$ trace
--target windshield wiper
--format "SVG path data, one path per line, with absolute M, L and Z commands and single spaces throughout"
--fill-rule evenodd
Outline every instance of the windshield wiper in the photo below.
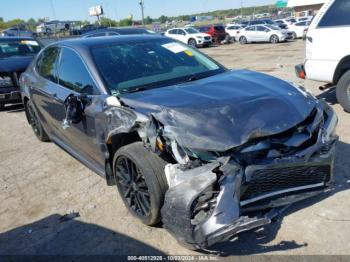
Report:
M 121 89 L 121 92 L 124 93 L 134 93 L 142 91 L 146 91 L 148 89 L 144 87 L 135 87 L 137 88 L 129 89 Z

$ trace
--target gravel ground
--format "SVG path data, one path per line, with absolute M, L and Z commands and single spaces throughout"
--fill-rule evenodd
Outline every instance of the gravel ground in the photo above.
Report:
M 19 106 L 12 106 L 0 113 L 0 202 L 0 254 L 74 254 L 78 255 L 95 254 L 177 254 L 198 254 L 180 246 L 172 236 L 161 227 L 153 228 L 142 225 L 127 212 L 114 187 L 107 187 L 105 181 L 52 143 L 39 143 L 25 119 L 24 111 Z M 315 94 L 325 98 L 335 109 L 339 117 L 338 133 L 340 137 L 335 166 L 335 187 L 327 193 L 292 206 L 280 220 L 260 230 L 242 233 L 236 241 L 218 245 L 214 248 L 224 251 L 229 255 L 264 254 L 350 254 L 350 210 L 348 200 L 350 196 L 350 114 L 345 113 L 336 102 L 333 89 L 321 94 L 318 88 L 322 83 L 298 80 L 294 74 L 294 65 L 303 61 L 304 55 L 304 44 L 302 40 L 275 45 L 267 44 L 252 44 L 244 46 L 234 44 L 202 49 L 206 53 L 229 68 L 245 68 L 262 72 L 304 85 Z M 74 212 L 79 212 L 80 216 L 68 221 L 62 221 L 62 216 Z

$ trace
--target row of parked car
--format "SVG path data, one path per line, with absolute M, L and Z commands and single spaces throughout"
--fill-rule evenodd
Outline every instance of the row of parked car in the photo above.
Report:
M 201 47 L 209 46 L 213 43 L 227 43 L 232 41 L 236 41 L 245 44 L 253 42 L 266 42 L 277 43 L 292 39 L 302 38 L 311 22 L 312 17 L 303 17 L 305 18 L 294 19 L 296 18 L 274 20 L 266 19 L 259 19 L 240 23 L 228 24 L 226 27 L 220 24 L 197 27 L 190 25 L 183 27 L 169 29 L 165 33 L 166 36 L 177 40 L 192 46 Z

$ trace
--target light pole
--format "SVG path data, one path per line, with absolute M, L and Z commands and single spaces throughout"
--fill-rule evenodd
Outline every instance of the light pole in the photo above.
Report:
M 144 15 L 144 4 L 143 0 L 140 0 L 139 4 L 140 4 L 142 15 L 142 22 L 143 26 L 145 26 Z

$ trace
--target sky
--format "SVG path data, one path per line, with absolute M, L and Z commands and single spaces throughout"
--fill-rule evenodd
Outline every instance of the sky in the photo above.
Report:
M 41 18 L 48 17 L 52 20 L 88 20 L 92 21 L 93 19 L 89 17 L 88 10 L 89 7 L 99 5 L 103 6 L 107 17 L 117 20 L 123 19 L 132 14 L 135 19 L 141 19 L 141 14 L 139 0 L 0 0 L 1 4 L 0 12 L 0 16 L 7 20 L 18 18 L 26 20 L 32 17 L 36 19 Z M 171 16 L 183 15 L 188 14 L 241 7 L 241 2 L 243 2 L 243 6 L 255 6 L 275 3 L 277 0 L 144 0 L 145 10 L 145 16 L 149 16 L 153 18 L 157 18 L 162 15 Z

